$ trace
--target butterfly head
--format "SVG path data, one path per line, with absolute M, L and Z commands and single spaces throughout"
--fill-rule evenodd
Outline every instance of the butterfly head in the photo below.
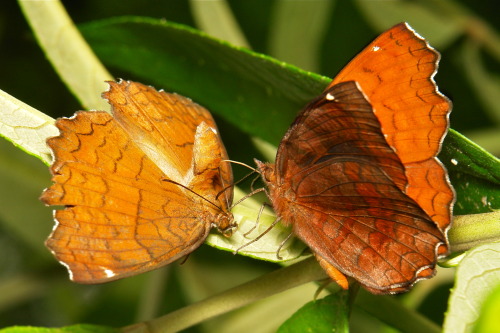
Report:
M 226 237 L 230 237 L 237 228 L 238 226 L 236 222 L 234 221 L 234 217 L 232 213 L 228 212 L 224 211 L 226 212 L 222 212 L 215 217 L 215 221 L 214 224 L 216 225 L 217 231 Z

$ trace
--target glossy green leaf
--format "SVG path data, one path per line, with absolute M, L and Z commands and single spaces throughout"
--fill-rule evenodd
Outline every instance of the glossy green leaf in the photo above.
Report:
M 238 254 L 247 256 L 263 260 L 279 262 L 298 258 L 304 251 L 308 247 L 295 237 L 288 237 L 292 231 L 290 227 L 285 227 L 281 224 L 275 225 L 272 229 L 268 230 L 269 226 L 275 221 L 276 217 L 273 215 L 264 213 L 258 219 L 259 208 L 249 208 L 244 206 L 245 202 L 232 208 L 232 212 L 238 224 L 238 230 L 230 237 L 223 237 L 218 233 L 212 233 L 206 238 L 206 243 L 217 248 L 232 252 L 238 250 Z M 278 249 L 280 258 L 278 260 Z M 254 242 L 256 238 L 260 238 Z
M 189 97 L 248 133 L 259 137 L 273 144 L 278 144 L 298 110 L 323 90 L 330 80 L 275 60 L 267 56 L 232 46 L 227 43 L 217 40 L 189 27 L 150 18 L 126 17 L 100 21 L 81 26 L 81 31 L 102 61 L 109 67 L 130 73 L 166 90 L 171 90 Z
M 168 89 L 172 89 L 194 98 L 222 116 L 217 119 L 218 125 L 226 119 L 249 134 L 258 136 L 276 145 L 299 109 L 328 83 L 326 79 L 300 71 L 264 56 L 239 50 L 213 40 L 208 40 L 192 30 L 179 27 L 180 32 L 152 26 L 174 26 L 159 20 L 141 21 L 150 27 L 135 28 L 136 21 L 127 23 L 125 19 L 116 19 L 122 23 L 113 27 L 102 23 L 96 23 L 97 31 L 91 31 L 93 44 L 108 67 L 125 78 L 136 79 Z M 455 21 L 443 20 L 446 13 L 438 11 L 422 13 L 421 3 L 439 3 L 436 7 L 443 2 L 421 1 L 398 1 L 372 2 L 372 11 L 386 22 L 380 28 L 385 29 L 402 19 L 390 15 L 382 6 L 395 4 L 406 10 L 399 12 L 415 18 L 409 20 L 418 32 L 429 39 L 433 45 L 446 44 L 456 40 Z M 7 74 L 3 76 L 10 88 L 12 82 L 28 92 L 27 96 L 43 95 L 42 100 L 52 102 L 45 110 L 51 110 L 56 115 L 69 115 L 76 109 L 60 102 L 69 94 L 59 86 L 57 93 L 45 95 L 44 87 L 53 87 L 59 79 L 49 78 L 39 71 L 46 59 L 32 51 L 29 58 L 20 60 L 16 67 L 7 57 Z M 169 4 L 168 10 L 162 9 L 152 1 L 127 10 L 131 5 L 126 2 L 120 2 L 119 6 L 103 6 L 101 2 L 91 1 L 75 6 L 69 3 L 70 12 L 77 22 L 84 22 L 99 17 L 116 16 L 128 13 L 171 18 L 178 21 L 190 16 L 189 8 L 184 11 L 184 16 L 175 15 L 177 5 Z M 339 1 L 331 17 L 329 30 L 335 30 L 348 37 L 339 41 L 336 36 L 327 43 L 334 55 L 341 53 L 339 44 L 346 45 L 356 44 L 356 48 L 368 42 L 355 37 L 371 33 L 368 22 L 346 10 L 346 6 L 352 9 L 362 1 L 355 3 Z M 457 206 L 465 203 L 472 207 L 465 207 L 467 212 L 478 211 L 475 205 L 483 206 L 481 193 L 496 183 L 491 179 L 484 177 L 484 172 L 479 168 L 470 173 L 459 170 L 452 173 L 452 180 L 459 193 Z M 230 1 L 231 9 L 241 8 L 241 4 L 247 7 L 240 16 L 236 15 L 238 22 L 247 22 L 244 32 L 248 36 L 253 33 L 252 45 L 256 39 L 260 45 L 266 45 L 268 33 L 269 5 L 267 0 L 259 0 L 257 6 L 252 2 Z M 373 308 L 379 310 L 376 316 L 384 320 L 384 314 L 392 317 L 402 325 L 393 325 L 403 331 L 420 330 L 426 332 L 435 331 L 422 324 L 417 324 L 393 309 L 401 306 L 397 298 L 373 297 Z M 100 317 L 81 315 L 87 311 L 79 306 L 79 315 L 72 317 L 72 322 L 83 320 L 90 322 L 109 322 L 115 313 L 122 319 L 116 323 L 130 322 L 130 312 L 124 311 L 125 304 L 131 304 L 118 297 L 117 306 L 91 306 Z M 12 28 L 5 31 L 9 42 L 9 55 L 17 44 L 13 41 L 26 41 L 27 32 L 14 26 L 6 19 L 15 16 L 8 13 L 5 17 L 7 25 Z M 447 77 L 456 82 L 461 89 L 446 88 L 453 94 L 463 96 L 468 100 L 472 99 L 465 81 L 457 79 L 457 68 L 453 68 Z M 326 73 L 333 73 L 339 65 L 329 55 L 321 54 L 322 60 L 331 67 Z M 171 310 L 178 288 L 170 288 L 164 302 Z M 38 313 L 26 320 L 42 319 L 50 326 L 54 316 Z M 449 146 L 470 156 L 468 148 L 462 150 L 464 141 L 460 139 Z M 85 297 L 66 297 L 70 300 L 59 307 L 62 311 L 74 306 L 74 299 L 89 299 Z M 140 288 L 118 288 L 120 297 L 125 294 L 136 300 L 128 291 L 136 291 Z M 476 119 L 481 110 L 459 104 Z M 228 146 L 242 140 L 238 131 L 233 140 L 224 139 Z M 395 302 L 394 308 L 381 306 L 382 300 L 388 299 Z M 482 164 L 477 162 L 477 156 L 469 157 L 471 165 Z M 485 126 L 483 117 L 479 122 L 478 130 L 482 130 Z M 254 157 L 253 152 L 242 150 L 242 154 Z M 464 66 L 463 59 L 458 59 L 456 67 Z M 495 197 L 488 195 L 486 202 L 492 202 Z M 169 38 L 165 38 L 163 30 L 168 30 Z M 29 303 L 28 307 L 33 308 L 40 304 Z M 27 307 L 19 307 L 22 316 Z M 425 21 L 429 13 L 434 17 L 430 20 Z M 459 167 L 470 167 L 465 163 L 460 163 Z M 309 90 L 310 96 L 300 95 Z M 98 290 L 100 295 L 108 286 Z M 459 128 L 460 119 L 453 126 Z M 104 299 L 113 299 L 108 295 L 103 295 Z M 175 67 L 166 70 L 165 65 Z M 350 55 L 346 54 L 341 57 L 345 59 Z M 255 8 L 251 11 L 247 8 L 251 6 Z M 193 86 L 195 94 L 190 92 Z M 443 150 L 447 150 L 448 141 Z M 197 314 L 205 311 L 193 311 Z M 83 291 L 83 286 L 76 286 Z M 455 156 L 451 155 L 449 161 Z
M 454 213 L 458 215 L 491 212 L 500 208 L 500 161 L 496 158 L 460 134 L 455 131 L 450 130 L 444 142 L 442 151 L 439 156 L 448 169 L 451 181 L 457 193 L 457 199 L 454 210 Z
M 456 131 L 450 130 L 444 141 L 443 150 L 439 156 L 442 162 L 445 163 L 449 171 L 454 172 L 459 172 L 471 175 L 485 180 L 492 183 L 500 185 L 500 160 L 489 153 Z
M 334 294 L 329 295 L 321 299 L 312 301 L 306 304 L 294 314 L 278 329 L 277 333 L 312 332 L 349 332 L 348 291 L 341 291 Z

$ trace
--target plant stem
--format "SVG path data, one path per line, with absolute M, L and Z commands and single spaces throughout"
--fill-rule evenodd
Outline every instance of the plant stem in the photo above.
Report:
M 326 274 L 318 264 L 314 256 L 293 265 L 282 268 L 224 292 L 170 313 L 164 316 L 145 322 L 123 328 L 122 331 L 127 332 L 147 332 L 151 333 L 162 332 L 176 332 L 187 328 L 213 317 L 236 309 L 256 301 L 309 282 L 321 279 L 326 278 Z
M 355 305 L 362 309 L 374 317 L 393 327 L 402 332 L 427 333 L 437 333 L 441 332 L 441 328 L 436 324 L 416 311 L 407 308 L 399 301 L 392 296 L 377 296 L 369 293 L 361 288 L 359 292 Z

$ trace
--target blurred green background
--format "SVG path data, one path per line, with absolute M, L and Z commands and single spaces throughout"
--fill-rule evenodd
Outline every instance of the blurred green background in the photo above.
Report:
M 454 103 L 450 126 L 477 142 L 495 155 L 500 155 L 500 45 L 498 11 L 500 4 L 496 1 L 431 1 L 299 1 L 303 6 L 302 10 L 291 10 L 284 1 L 262 0 L 236 0 L 227 2 L 252 50 L 273 56 L 302 68 L 331 77 L 379 33 L 401 21 L 407 21 L 443 55 L 436 80 L 440 88 Z M 79 286 L 68 281 L 66 270 L 54 260 L 43 244 L 52 227 L 51 211 L 38 201 L 39 194 L 50 182 L 49 170 L 41 162 L 17 149 L 5 140 L 0 140 L 0 293 L 0 327 L 15 325 L 59 326 L 83 322 L 113 326 L 123 326 L 141 319 L 165 313 L 275 269 L 277 265 L 232 255 L 203 245 L 183 266 L 175 264 L 163 270 L 100 286 Z M 68 116 L 80 108 L 78 101 L 70 94 L 56 74 L 40 49 L 16 2 L 4 1 L 0 6 L 0 88 L 20 100 L 53 117 Z M 198 28 L 202 25 L 194 10 L 196 1 L 179 1 L 87 0 L 89 1 L 62 1 L 73 20 L 78 24 L 127 14 L 160 18 Z M 223 319 L 226 330 L 257 321 L 264 323 L 261 331 L 272 330 L 304 301 L 289 298 L 273 301 L 252 312 L 255 317 L 242 313 L 231 314 Z M 216 119 L 221 128 L 231 158 L 251 164 L 258 153 L 243 151 L 243 143 L 250 141 L 246 135 L 221 119 Z M 451 279 L 447 280 L 428 297 L 418 303 L 421 310 L 439 324 L 442 320 Z M 362 331 L 366 316 L 359 312 L 352 315 L 359 320 L 352 326 Z M 210 331 L 214 326 L 223 327 L 220 320 L 191 330 Z M 109 68 L 116 77 L 135 79 L 130 73 Z M 316 24 L 300 25 L 306 18 Z M 284 319 L 277 318 L 276 313 L 283 313 Z M 237 170 L 237 177 L 244 172 Z

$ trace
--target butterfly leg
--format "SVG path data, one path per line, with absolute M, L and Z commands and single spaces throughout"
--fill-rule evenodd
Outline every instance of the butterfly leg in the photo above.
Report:
M 258 236 L 252 240 L 245 244 L 241 246 L 233 252 L 233 254 L 237 254 L 241 249 L 248 246 L 249 245 L 254 243 L 260 239 L 271 230 L 275 227 L 280 220 L 279 218 L 276 218 L 272 224 L 263 232 Z
M 316 254 L 315 253 L 316 258 L 321 266 L 326 272 L 330 277 L 333 280 L 338 284 L 344 289 L 347 290 L 349 286 L 349 284 L 346 276 L 320 256 Z
M 276 256 L 278 260 L 282 260 L 283 259 L 279 254 L 281 250 L 287 241 L 293 236 L 293 232 L 290 232 L 286 238 L 281 242 L 276 252 Z
M 267 203 L 263 203 L 260 208 L 254 226 L 251 228 L 243 235 L 245 238 L 257 228 L 260 223 L 260 219 L 264 209 L 266 208 L 264 207 L 272 207 Z

